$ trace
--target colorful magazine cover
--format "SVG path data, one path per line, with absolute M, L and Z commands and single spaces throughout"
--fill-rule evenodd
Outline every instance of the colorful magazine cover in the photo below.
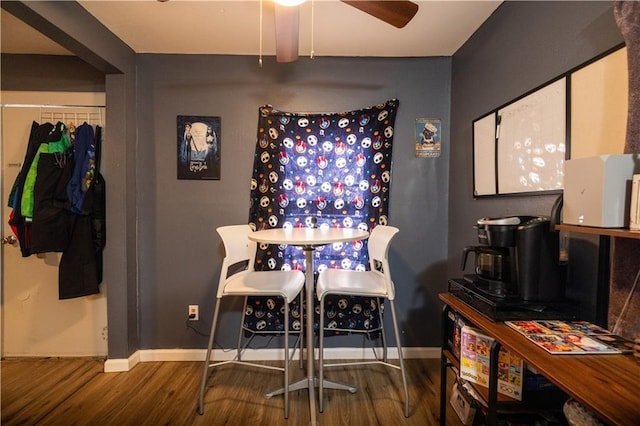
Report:
M 615 354 L 631 352 L 633 344 L 628 340 L 616 335 L 601 327 L 586 321 L 534 320 L 529 321 L 504 321 L 507 325 L 524 335 L 528 339 L 552 354 Z
M 596 340 L 589 337 L 585 335 L 575 334 L 560 334 L 559 337 L 565 341 L 587 352 L 620 352 L 613 348 Z
M 569 324 L 576 330 L 585 334 L 592 335 L 609 334 L 613 334 L 609 331 L 601 327 L 586 321 L 570 321 Z
M 600 334 L 596 336 L 598 340 L 624 353 L 632 353 L 634 344 L 633 342 L 620 336 L 613 334 Z
M 551 353 L 567 353 L 584 352 L 580 348 L 565 341 L 558 336 L 553 334 L 527 334 L 526 337 L 537 345 L 541 347 Z
M 488 387 L 490 366 L 490 353 L 493 339 L 468 326 L 462 326 L 461 338 L 460 377 L 471 382 Z M 501 347 L 498 357 L 498 392 L 518 400 L 522 400 L 523 376 L 523 363 L 522 359 L 507 349 Z
M 574 332 L 577 330 L 571 325 L 563 321 L 546 321 L 542 320 L 537 322 L 538 324 L 553 332 L 568 333 Z
M 541 325 L 535 321 L 507 321 L 504 323 L 524 334 L 553 334 L 550 330 Z

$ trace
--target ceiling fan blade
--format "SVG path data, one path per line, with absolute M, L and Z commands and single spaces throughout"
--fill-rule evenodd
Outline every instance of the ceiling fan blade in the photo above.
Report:
M 299 50 L 299 6 L 283 6 L 276 3 L 275 8 L 276 51 L 276 58 L 277 62 L 282 63 L 292 62 L 298 60 Z
M 410 20 L 414 17 L 418 10 L 418 5 L 411 1 L 362 1 L 358 0 L 354 1 L 340 0 L 343 2 L 398 28 L 402 28 L 407 25 Z

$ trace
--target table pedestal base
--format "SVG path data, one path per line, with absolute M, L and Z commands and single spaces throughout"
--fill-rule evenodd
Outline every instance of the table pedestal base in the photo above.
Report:
M 318 377 L 312 379 L 304 378 L 289 385 L 289 392 L 307 388 L 312 392 L 314 388 L 318 388 L 319 384 Z M 327 389 L 346 390 L 352 393 L 357 393 L 357 387 L 348 384 L 332 381 L 325 379 L 323 381 L 323 388 Z M 267 399 L 284 393 L 284 389 L 282 387 L 266 393 L 263 396 Z M 313 384 L 310 383 L 312 380 Z
M 316 414 L 316 403 L 315 388 L 319 388 L 319 381 L 317 377 L 312 378 L 303 378 L 289 385 L 289 392 L 304 389 L 308 389 L 309 398 L 310 414 L 311 419 L 309 423 L 313 426 L 317 425 Z M 327 389 L 346 390 L 352 393 L 357 392 L 357 388 L 351 385 L 324 379 L 323 382 L 323 388 Z M 284 387 L 282 387 L 266 393 L 263 396 L 268 399 L 276 395 L 284 394 Z

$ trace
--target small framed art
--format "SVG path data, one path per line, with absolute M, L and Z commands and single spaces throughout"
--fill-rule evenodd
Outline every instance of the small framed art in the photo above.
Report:
M 439 119 L 417 118 L 415 124 L 415 157 L 428 157 L 432 158 L 439 157 L 441 152 L 441 122 Z
M 221 121 L 220 117 L 190 116 L 177 116 L 177 178 L 189 180 L 220 180 L 220 137 Z

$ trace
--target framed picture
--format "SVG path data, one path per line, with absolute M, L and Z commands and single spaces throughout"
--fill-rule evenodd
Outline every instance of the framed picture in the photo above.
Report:
M 415 125 L 415 157 L 439 157 L 441 152 L 441 122 L 439 119 L 417 118 Z
M 177 178 L 191 180 L 220 180 L 220 137 L 221 121 L 220 117 L 188 116 L 177 116 Z

